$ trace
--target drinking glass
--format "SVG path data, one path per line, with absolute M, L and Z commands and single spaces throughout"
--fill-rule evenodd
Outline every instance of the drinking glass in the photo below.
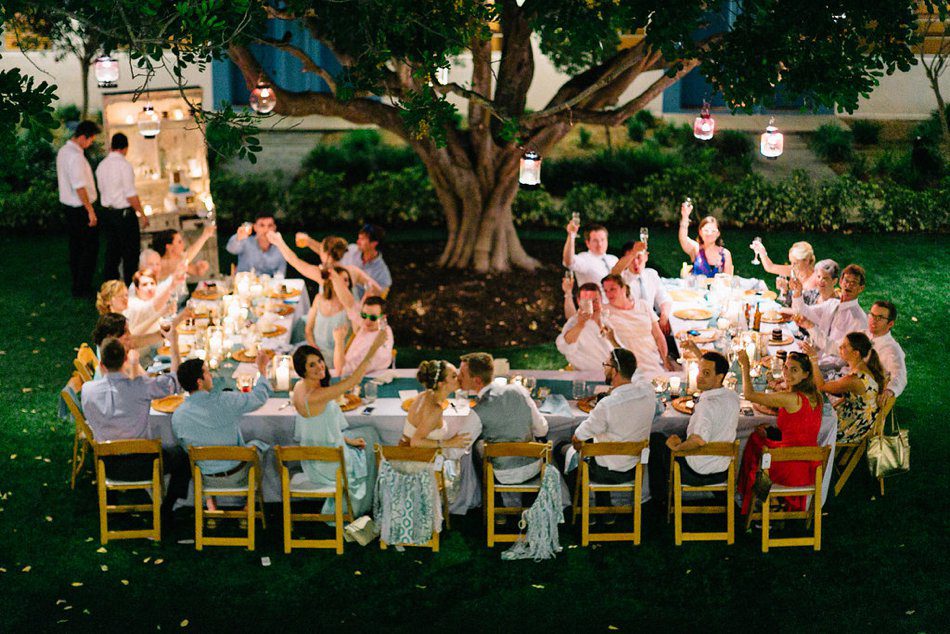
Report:
M 581 218 L 580 213 L 576 211 L 572 213 L 571 222 L 577 227 L 581 226 L 580 225 L 580 220 Z
M 581 399 L 585 397 L 587 393 L 587 388 L 586 381 L 578 379 L 572 380 L 572 395 L 575 400 Z
M 640 242 L 647 243 L 649 238 L 649 231 L 647 227 L 641 227 L 639 231 Z
M 762 241 L 761 237 L 756 236 L 753 240 L 753 243 L 749 246 L 754 250 L 755 254 L 753 261 L 752 259 L 752 264 L 759 265 L 760 263 L 758 251 L 756 249 L 756 245 L 761 245 Z
M 579 311 L 588 315 L 593 315 L 593 299 L 579 299 Z
M 172 317 L 168 316 L 162 316 L 159 321 L 159 327 L 164 339 L 164 345 L 170 346 L 169 333 L 171 329 L 172 323 Z
M 365 403 L 373 403 L 377 399 L 379 383 L 373 380 L 371 380 L 364 385 L 363 399 Z

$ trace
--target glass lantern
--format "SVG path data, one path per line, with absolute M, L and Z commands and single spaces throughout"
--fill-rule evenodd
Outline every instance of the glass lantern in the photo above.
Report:
M 695 138 L 703 141 L 707 141 L 713 138 L 715 130 L 715 119 L 711 116 L 708 102 L 704 102 L 703 106 L 699 115 L 694 119 L 693 132 Z
M 519 183 L 524 186 L 533 187 L 540 185 L 540 172 L 542 159 L 536 151 L 529 150 L 523 153 L 520 164 Z
M 150 102 L 148 103 L 139 115 L 137 123 L 140 134 L 146 138 L 154 138 L 159 134 L 161 127 L 161 121 Z
M 277 98 L 274 90 L 270 84 L 264 81 L 259 81 L 256 87 L 251 93 L 249 99 L 249 105 L 255 111 L 261 114 L 267 114 L 271 112 L 275 109 L 277 102 Z
M 119 65 L 117 61 L 107 54 L 98 58 L 95 63 L 94 68 L 95 77 L 100 88 L 116 88 L 119 77 Z
M 774 118 L 770 118 L 770 122 L 765 131 L 761 136 L 760 145 L 760 152 L 766 159 L 774 160 L 783 153 L 784 139 L 783 135 L 774 125 Z

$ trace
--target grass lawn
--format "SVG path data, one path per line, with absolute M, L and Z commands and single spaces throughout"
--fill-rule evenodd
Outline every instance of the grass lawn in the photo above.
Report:
M 942 496 L 948 489 L 947 469 L 939 456 L 944 430 L 946 361 L 936 344 L 948 310 L 948 236 L 873 236 L 832 234 L 812 239 L 817 254 L 864 264 L 870 275 L 863 307 L 882 297 L 894 300 L 901 312 L 895 333 L 907 353 L 911 384 L 898 404 L 899 419 L 912 430 L 913 471 L 888 482 L 886 496 L 875 498 L 861 467 L 840 496 L 828 502 L 821 553 L 799 548 L 760 553 L 758 533 L 739 535 L 735 545 L 692 543 L 676 549 L 666 518 L 644 514 L 644 542 L 639 548 L 619 543 L 580 549 L 578 532 L 565 524 L 560 534 L 564 550 L 555 560 L 542 563 L 500 561 L 501 548 L 486 550 L 480 512 L 454 519 L 439 554 L 413 550 L 401 553 L 349 545 L 342 558 L 323 550 L 283 555 L 277 505 L 270 509 L 267 529 L 259 533 L 257 552 L 213 547 L 200 553 L 175 541 L 193 537 L 188 519 L 159 545 L 144 541 L 114 541 L 99 553 L 97 504 L 88 473 L 74 492 L 67 487 L 72 428 L 56 418 L 57 392 L 69 374 L 75 346 L 87 340 L 95 319 L 93 306 L 68 299 L 65 237 L 0 237 L 4 273 L 0 285 L 6 313 L 0 332 L 0 631 L 126 628 L 144 630 L 215 630 L 238 626 L 311 632 L 317 627 L 378 625 L 399 630 L 487 628 L 625 630 L 646 626 L 673 630 L 700 629 L 739 631 L 745 629 L 937 632 L 945 627 L 950 590 L 947 552 L 948 516 Z M 661 270 L 676 271 L 682 258 L 671 229 L 652 229 L 652 259 Z M 514 366 L 557 367 L 563 363 L 552 344 L 505 352 Z M 752 232 L 728 231 L 740 275 L 756 274 L 748 248 Z M 790 233 L 767 235 L 766 244 L 777 261 L 797 236 Z M 400 366 L 434 355 L 454 359 L 455 351 L 400 351 Z M 563 240 L 562 233 L 526 233 L 529 251 L 537 240 Z M 613 236 L 614 249 L 633 234 Z M 271 557 L 271 566 L 262 567 L 261 556 Z

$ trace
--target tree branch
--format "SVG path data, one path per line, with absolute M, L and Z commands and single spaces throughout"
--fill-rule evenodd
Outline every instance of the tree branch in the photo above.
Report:
M 319 65 L 302 49 L 290 43 L 290 34 L 288 31 L 283 39 L 278 39 L 266 37 L 258 38 L 259 42 L 279 49 L 288 52 L 302 62 L 303 71 L 315 74 L 325 81 L 334 95 L 338 94 L 336 81 L 330 73 L 326 69 Z

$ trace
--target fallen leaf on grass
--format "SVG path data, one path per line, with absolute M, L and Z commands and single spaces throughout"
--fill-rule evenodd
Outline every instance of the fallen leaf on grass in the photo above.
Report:
M 96 550 L 97 553 L 106 553 L 107 551 L 108 550 L 104 547 L 101 547 Z
M 67 600 L 63 599 L 59 599 L 56 601 L 56 605 L 65 604 Z
M 48 522 L 52 522 L 53 520 L 54 519 L 50 516 L 46 516 L 45 519 Z
M 107 572 L 108 570 L 108 566 L 103 564 L 104 565 L 100 565 L 100 568 L 102 572 Z
M 545 586 L 544 585 L 536 584 L 532 584 L 532 588 L 539 589 L 544 589 Z
M 187 619 L 185 619 L 181 621 L 180 626 L 181 627 L 183 628 L 188 626 L 189 624 L 189 620 Z
M 21 389 L 22 393 L 28 393 L 32 392 L 32 388 L 26 387 L 25 387 Z
M 607 630 L 616 631 L 620 628 L 615 627 L 617 626 L 609 625 Z
M 909 610 L 904 613 L 907 615 L 913 615 L 915 612 L 915 610 Z
M 27 565 L 20 571 L 26 573 L 30 572 L 32 568 L 31 565 Z
M 143 563 L 149 563 L 151 559 L 151 556 L 147 556 L 143 561 Z
M 129 585 L 129 581 L 125 579 L 122 579 L 121 582 L 122 585 L 127 586 Z
M 359 570 L 355 571 L 354 570 L 354 575 L 357 576 L 361 576 L 361 571 L 357 571 Z
M 10 459 L 12 460 L 17 458 L 17 454 L 15 453 L 10 455 Z
M 154 565 L 158 565 L 162 564 L 164 560 L 159 558 L 154 561 Z
M 73 587 L 82 587 L 84 583 L 80 582 L 72 582 L 71 585 Z

